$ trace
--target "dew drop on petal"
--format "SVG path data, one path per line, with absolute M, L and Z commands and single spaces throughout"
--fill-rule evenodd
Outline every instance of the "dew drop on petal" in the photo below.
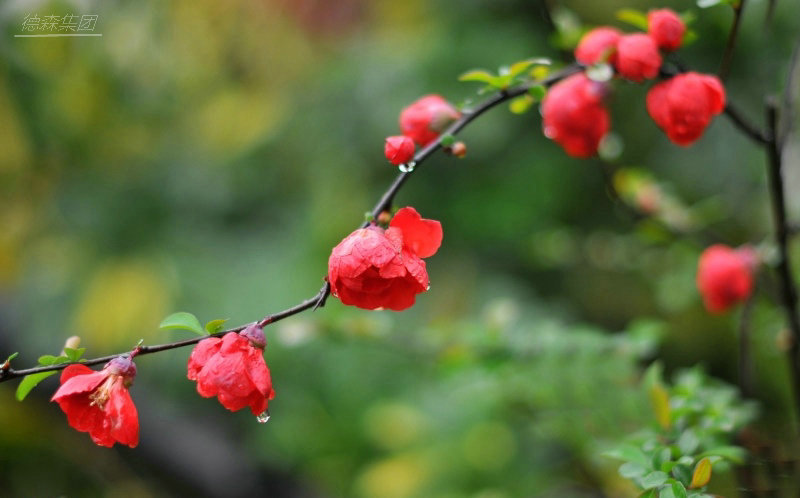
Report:
M 429 291 L 431 287 L 430 284 L 426 287 L 426 289 L 424 290 Z
M 267 423 L 270 419 L 270 415 L 268 409 L 257 416 L 257 421 L 260 423 Z
M 410 171 L 406 165 L 406 164 L 400 164 L 397 168 L 401 171 L 399 172 L 406 173 Z

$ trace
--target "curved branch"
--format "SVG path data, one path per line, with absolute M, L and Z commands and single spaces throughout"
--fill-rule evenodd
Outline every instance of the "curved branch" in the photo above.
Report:
M 583 69 L 579 64 L 573 64 L 543 79 L 526 83 L 498 92 L 474 108 L 462 111 L 462 116 L 443 132 L 437 139 L 420 150 L 413 158 L 414 167 L 407 171 L 399 174 L 377 202 L 372 211 L 373 218 L 377 218 L 382 212 L 389 209 L 397 193 L 418 166 L 440 148 L 442 138 L 448 135 L 455 135 L 480 115 L 501 103 L 525 93 L 533 86 L 538 85 L 549 86 Z M 268 315 L 256 323 L 261 327 L 268 325 L 310 309 L 315 310 L 323 305 L 330 294 L 330 285 L 326 282 L 317 294 L 285 310 Z M 195 344 L 208 337 L 219 337 L 231 332 L 239 332 L 247 326 L 245 325 L 204 336 L 155 346 L 141 346 L 135 349 L 137 356 L 159 352 Z M 0 382 L 37 373 L 62 370 L 73 363 L 64 363 L 19 370 L 12 369 L 6 364 L 0 367 Z M 111 355 L 80 361 L 83 365 L 91 366 L 107 362 L 123 353 Z M 370 221 L 366 221 L 360 226 L 363 228 L 369 225 Z

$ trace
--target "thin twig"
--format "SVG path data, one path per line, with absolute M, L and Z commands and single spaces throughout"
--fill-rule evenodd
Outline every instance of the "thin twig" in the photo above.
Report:
M 778 127 L 777 102 L 775 98 L 768 98 L 766 102 L 766 113 L 767 121 L 770 131 L 770 139 L 767 145 L 769 185 L 775 231 L 775 239 L 778 250 L 778 262 L 776 267 L 784 310 L 791 334 L 791 339 L 787 352 L 791 378 L 791 384 L 797 411 L 796 415 L 800 418 L 800 319 L 798 319 L 797 290 L 792 274 L 789 247 L 789 232 L 786 211 L 785 192 L 782 171 L 782 153 L 778 140 Z
M 734 13 L 734 17 L 733 24 L 729 33 L 724 53 L 722 57 L 718 74 L 720 79 L 724 81 L 727 77 L 729 72 L 736 40 L 738 35 L 744 7 L 746 0 L 740 0 L 733 5 Z
M 439 138 L 419 151 L 413 158 L 414 166 L 398 175 L 373 208 L 372 213 L 373 218 L 377 218 L 382 212 L 390 208 L 396 194 L 421 163 L 441 147 L 441 139 L 448 135 L 455 135 L 471 122 L 483 113 L 501 103 L 525 93 L 534 85 L 551 85 L 583 69 L 579 64 L 572 64 L 544 79 L 522 84 L 496 93 L 473 109 L 464 111 L 461 117 L 442 133 Z M 268 315 L 256 323 L 263 327 L 310 309 L 315 310 L 323 305 L 330 294 L 330 286 L 327 281 L 317 294 L 288 309 Z M 239 332 L 244 329 L 245 325 L 206 336 L 154 346 L 140 346 L 136 355 L 144 355 L 192 345 L 207 337 L 219 337 L 231 332 Z M 72 363 L 63 363 L 55 365 L 43 366 L 20 370 L 8 368 L 0 368 L 0 382 L 36 373 L 62 370 Z M 123 353 L 116 354 L 82 361 L 84 365 L 91 366 L 107 362 Z M 370 222 L 366 220 L 360 227 L 367 227 Z

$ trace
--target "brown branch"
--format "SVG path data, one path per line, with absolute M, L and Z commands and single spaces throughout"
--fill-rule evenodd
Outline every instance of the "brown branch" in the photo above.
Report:
M 741 22 L 742 14 L 746 0 L 740 0 L 733 5 L 734 13 L 734 17 L 733 24 L 730 31 L 720 65 L 718 73 L 720 79 L 724 81 L 727 77 L 729 72 L 736 40 L 737 38 Z
M 463 111 L 462 116 L 441 134 L 439 138 L 416 153 L 413 159 L 413 166 L 406 171 L 399 174 L 377 202 L 372 211 L 373 218 L 377 218 L 382 212 L 390 208 L 396 194 L 420 164 L 441 147 L 441 139 L 448 135 L 455 135 L 475 119 L 488 110 L 503 102 L 523 94 L 535 85 L 549 86 L 583 69 L 579 64 L 572 64 L 544 79 L 525 83 L 496 93 L 473 109 Z M 314 310 L 324 305 L 327 298 L 330 294 L 330 285 L 326 282 L 317 294 L 288 309 L 268 315 L 256 323 L 263 327 L 310 309 Z M 207 337 L 219 337 L 231 332 L 239 332 L 244 329 L 246 325 L 205 336 L 154 346 L 141 346 L 136 349 L 136 355 L 144 355 L 192 345 Z M 55 365 L 36 367 L 20 370 L 10 369 L 8 365 L 0 366 L 0 382 L 36 373 L 61 370 L 73 363 L 64 363 Z M 89 366 L 107 362 L 123 353 L 83 360 L 82 364 Z M 366 220 L 360 227 L 367 227 L 370 222 Z

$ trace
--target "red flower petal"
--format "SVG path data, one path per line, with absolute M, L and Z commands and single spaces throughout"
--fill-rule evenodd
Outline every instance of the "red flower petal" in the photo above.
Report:
M 402 232 L 403 245 L 408 248 L 420 258 L 426 258 L 435 254 L 440 246 L 442 241 L 443 235 L 441 223 L 435 220 L 423 219 L 419 213 L 412 207 L 404 207 L 397 212 L 390 222 L 390 227 L 399 228 Z
M 61 385 L 51 399 L 51 401 L 57 401 L 61 398 L 79 393 L 85 393 L 95 390 L 108 376 L 108 372 L 102 371 L 95 371 L 84 365 L 77 364 L 70 365 L 63 370 L 61 377 Z

